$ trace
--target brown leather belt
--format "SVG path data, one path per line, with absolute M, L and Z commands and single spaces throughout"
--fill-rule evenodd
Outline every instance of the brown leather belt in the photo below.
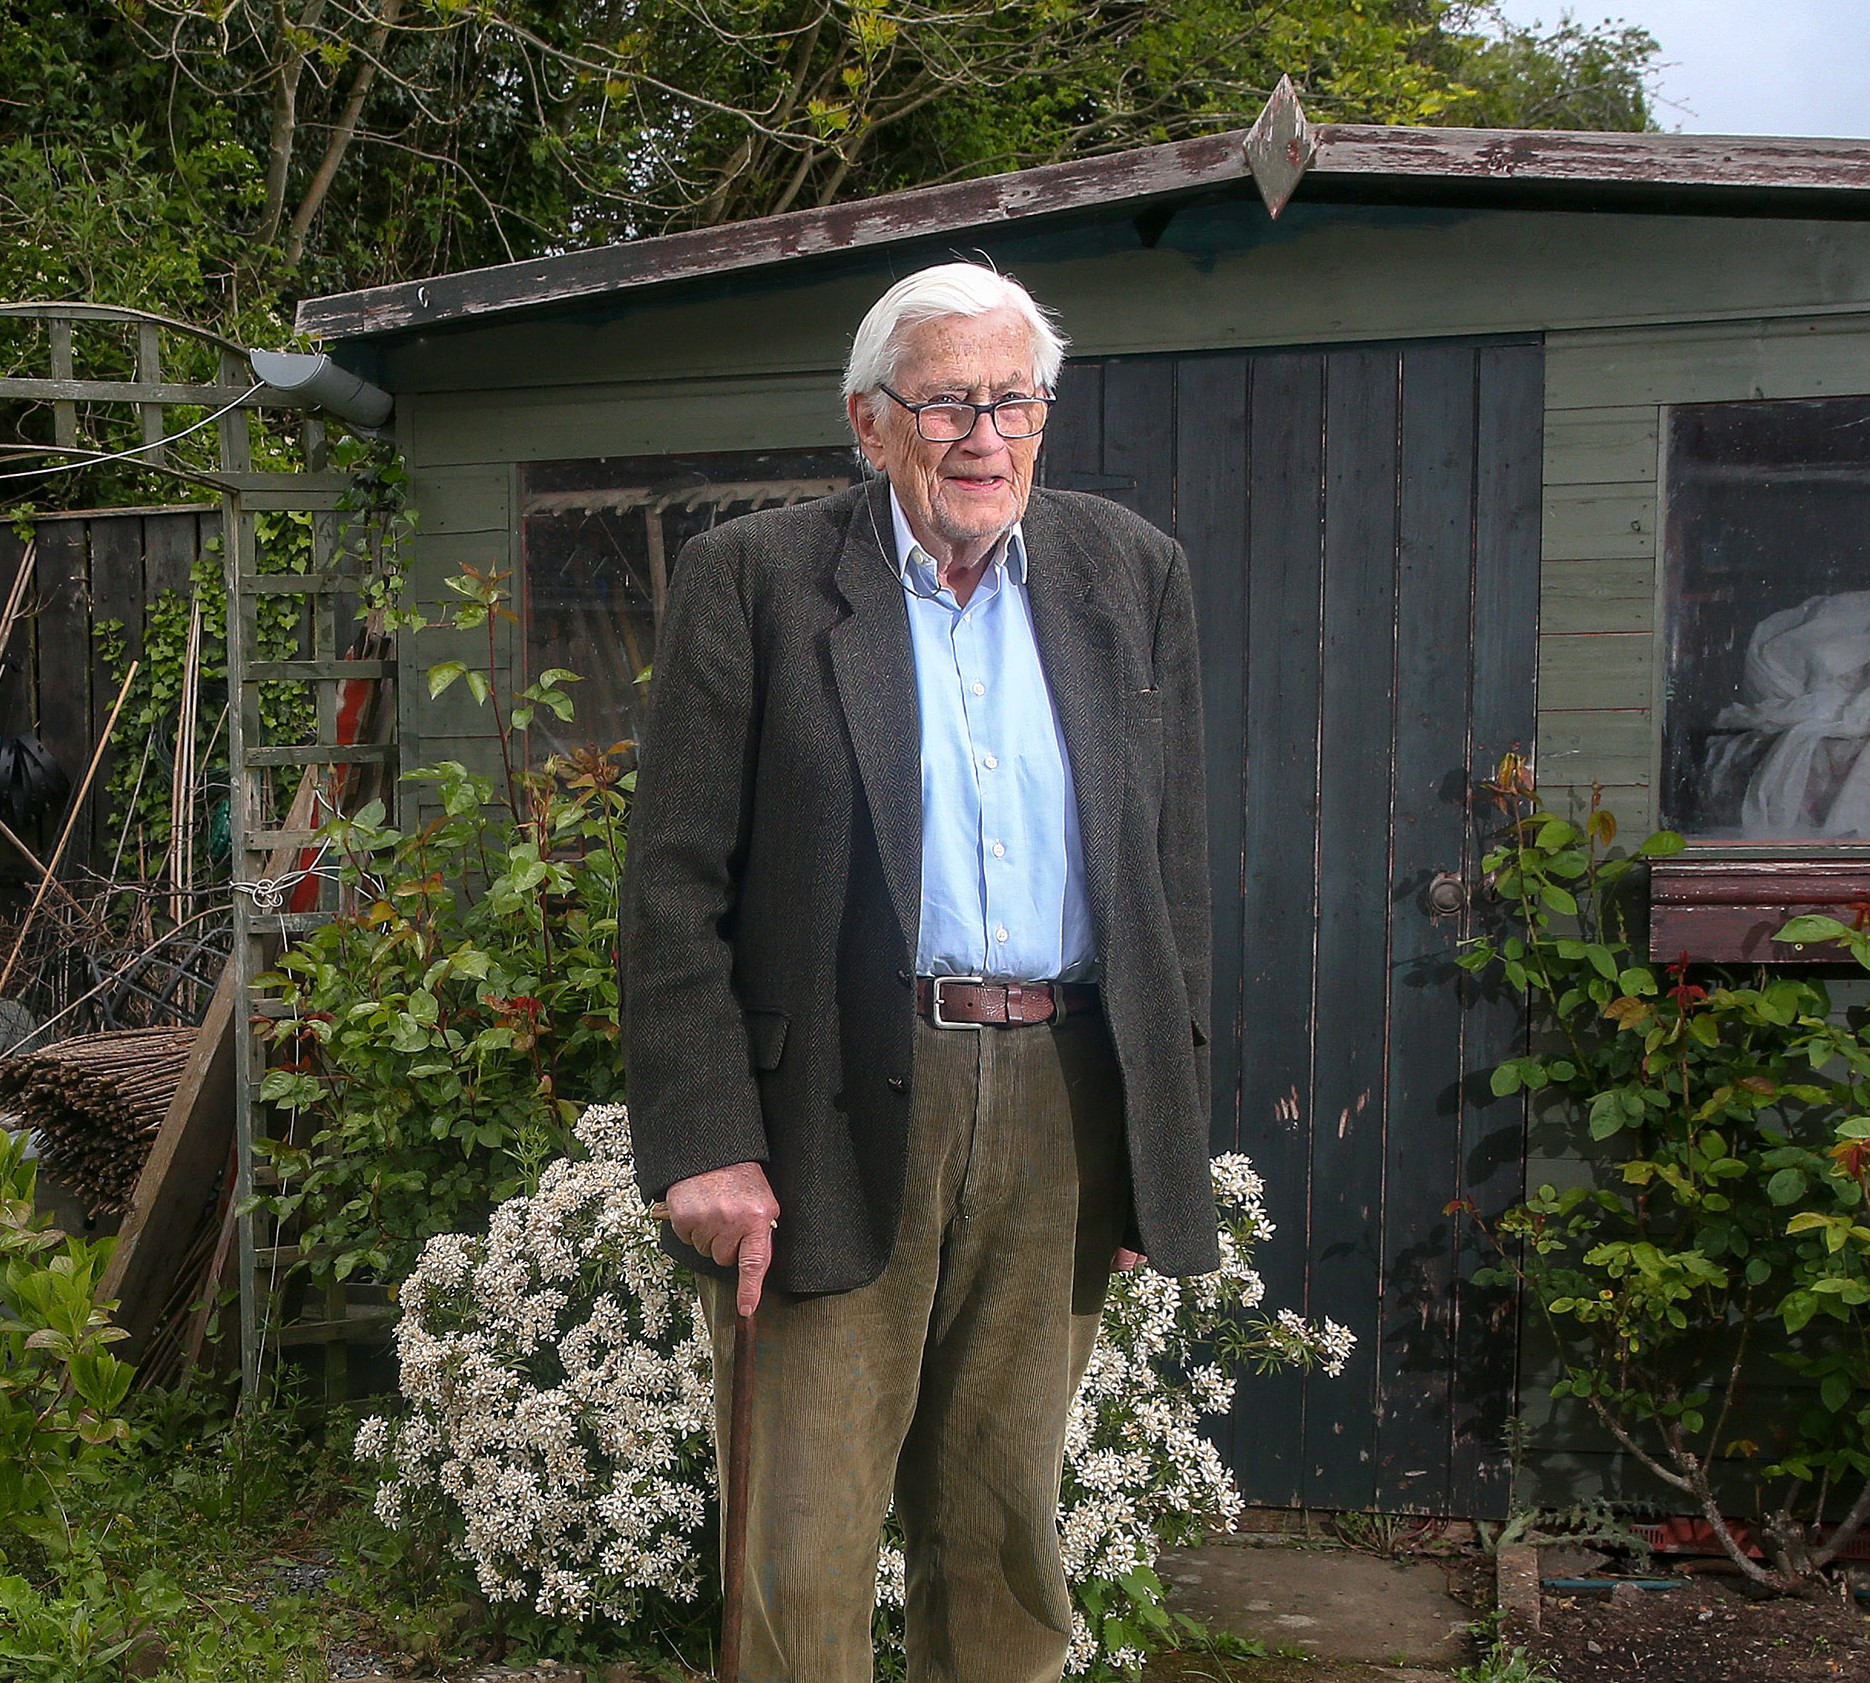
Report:
M 988 982 L 976 977 L 917 977 L 916 982 L 917 1011 L 939 1028 L 967 1028 L 1040 1024 L 1075 1013 L 1097 1008 L 1099 991 L 1093 984 L 1053 982 Z

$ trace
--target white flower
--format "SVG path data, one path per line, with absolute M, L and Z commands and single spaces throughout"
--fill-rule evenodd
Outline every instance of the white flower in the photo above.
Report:
M 396 1333 L 405 1414 L 365 1421 L 355 1441 L 358 1457 L 388 1466 L 375 1506 L 385 1524 L 403 1524 L 414 1497 L 440 1498 L 456 1518 L 456 1546 L 490 1600 L 529 1601 L 541 1615 L 576 1621 L 602 1614 L 628 1620 L 650 1590 L 693 1601 L 705 1583 L 698 1543 L 714 1490 L 711 1342 L 692 1287 L 660 1249 L 658 1230 L 635 1183 L 625 1108 L 591 1106 L 573 1130 L 587 1156 L 548 1165 L 533 1193 L 499 1206 L 484 1237 L 454 1234 L 431 1239 L 399 1296 L 405 1313 Z M 1212 1358 L 1217 1335 L 1240 1336 L 1239 1308 L 1256 1309 L 1265 1293 L 1249 1252 L 1270 1233 L 1263 1183 L 1244 1157 L 1226 1153 L 1211 1164 L 1221 1222 L 1219 1271 L 1187 1282 L 1143 1271 L 1113 1278 L 1096 1348 L 1067 1419 L 1059 1521 L 1061 1552 L 1073 1587 L 1098 1582 L 1106 1615 L 1094 1623 L 1075 1610 L 1066 1671 L 1137 1671 L 1145 1657 L 1129 1645 L 1106 1650 L 1100 1631 L 1133 1593 L 1121 1582 L 1169 1547 L 1231 1524 L 1243 1504 L 1231 1474 L 1200 1430 L 1200 1419 L 1231 1408 L 1236 1378 Z M 1356 1341 L 1343 1326 L 1282 1311 L 1249 1323 L 1251 1353 L 1273 1362 L 1312 1362 L 1339 1373 Z M 899 1619 L 905 1593 L 905 1559 L 892 1531 L 878 1555 L 877 1604 Z

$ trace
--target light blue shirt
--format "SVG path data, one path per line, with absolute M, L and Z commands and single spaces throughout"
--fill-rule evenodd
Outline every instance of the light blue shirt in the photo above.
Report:
M 1017 524 L 964 607 L 939 583 L 935 563 L 917 544 L 893 489 L 891 499 L 898 571 L 903 581 L 914 657 L 921 731 L 922 899 L 916 973 L 970 975 L 1023 981 L 1095 979 L 1095 949 L 1085 886 L 1077 805 L 1068 757 L 1041 665 L 1028 597 L 1023 534 Z

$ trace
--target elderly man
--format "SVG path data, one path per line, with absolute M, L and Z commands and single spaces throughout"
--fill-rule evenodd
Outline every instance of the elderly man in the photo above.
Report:
M 682 552 L 663 628 L 631 834 L 627 1062 L 639 1175 L 669 1209 L 672 1251 L 700 1271 L 724 1400 L 735 1313 L 760 1305 L 743 1676 L 755 1683 L 868 1681 L 879 1531 L 892 1495 L 906 1535 L 908 1672 L 914 1683 L 1027 1683 L 1060 1677 L 1072 1623 L 1055 1530 L 1063 1435 L 1114 1265 L 1204 1272 L 1218 1263 L 1206 1158 L 1209 927 L 1197 662 L 1185 557 L 1170 539 L 1112 503 L 1032 485 L 1065 342 L 1022 287 L 984 267 L 951 263 L 909 276 L 883 295 L 856 332 L 844 383 L 850 424 L 876 479 L 823 500 L 728 521 Z

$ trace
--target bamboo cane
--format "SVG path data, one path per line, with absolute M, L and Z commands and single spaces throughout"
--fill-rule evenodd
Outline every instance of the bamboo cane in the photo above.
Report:
M 0 610 L 0 657 L 4 656 L 9 643 L 12 630 L 19 614 L 28 581 L 33 573 L 36 554 L 36 539 L 25 544 L 19 568 L 5 604 L 4 610 Z
M 140 661 L 132 660 L 118 697 L 98 743 L 51 857 L 46 866 L 4 968 L 0 970 L 0 998 L 4 994 L 25 944 L 26 938 L 49 889 L 82 813 L 87 797 L 140 665 Z
M 185 648 L 183 684 L 178 706 L 178 720 L 172 767 L 168 877 L 171 885 L 170 920 L 173 925 L 182 922 L 184 897 L 192 885 L 193 804 L 194 758 L 199 655 L 202 621 L 199 597 L 192 606 Z
M 65 902 L 101 935 L 108 936 L 107 927 L 61 883 L 54 882 L 54 886 Z M 0 837 L 14 847 L 35 870 L 43 874 L 46 868 L 33 851 L 4 821 L 0 821 Z

